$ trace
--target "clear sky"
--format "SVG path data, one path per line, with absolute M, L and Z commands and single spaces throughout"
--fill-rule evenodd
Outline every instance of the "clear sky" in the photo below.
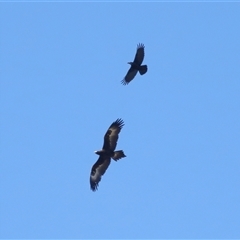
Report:
M 23 3 L 0 3 L 0 71 L 1 77 L 0 104 L 0 238 L 240 238 L 240 33 L 239 29 L 240 15 L 240 3 L 89 3 Z M 93 152 L 102 148 L 104 135 L 109 125 L 118 118 L 123 118 L 125 125 L 120 134 L 117 149 L 123 149 L 127 157 L 111 164 L 102 179 L 97 192 L 90 191 L 89 177 L 91 168 L 98 158 Z M 138 42 L 145 44 L 145 54 L 144 64 L 148 65 L 148 72 L 142 76 L 138 75 L 129 85 L 124 86 L 120 83 L 129 68 L 128 62 L 133 60 Z

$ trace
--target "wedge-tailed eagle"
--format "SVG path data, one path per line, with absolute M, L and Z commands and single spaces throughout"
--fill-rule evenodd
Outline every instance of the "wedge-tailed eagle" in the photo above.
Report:
M 136 75 L 138 71 L 142 75 L 146 73 L 148 69 L 147 66 L 148 65 L 141 65 L 143 61 L 144 57 L 144 48 L 145 48 L 144 44 L 138 44 L 137 47 L 137 49 L 134 60 L 133 62 L 128 62 L 131 66 L 123 80 L 120 82 L 124 85 L 127 85 L 129 82 L 133 80 L 133 79 Z
M 93 191 L 97 191 L 98 185 L 101 180 L 102 174 L 103 176 L 105 172 L 109 166 L 111 161 L 111 158 L 116 161 L 122 158 L 126 157 L 123 151 L 121 150 L 115 151 L 118 139 L 118 135 L 124 125 L 124 121 L 121 119 L 117 119 L 116 121 L 111 124 L 104 137 L 104 143 L 102 149 L 103 150 L 95 151 L 95 153 L 100 156 L 99 157 L 97 161 L 93 166 L 91 170 L 90 179 L 90 186 Z

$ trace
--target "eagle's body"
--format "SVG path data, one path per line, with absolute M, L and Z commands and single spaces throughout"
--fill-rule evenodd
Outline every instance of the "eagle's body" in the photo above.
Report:
M 131 66 L 123 80 L 121 81 L 123 85 L 127 85 L 130 81 L 132 81 L 135 76 L 136 76 L 137 72 L 138 72 L 142 75 L 146 73 L 148 69 L 147 66 L 148 65 L 141 65 L 143 61 L 144 57 L 144 47 L 146 47 L 142 44 L 138 44 L 137 47 L 137 51 L 133 62 L 128 62 Z
M 90 186 L 93 191 L 97 190 L 99 182 L 101 181 L 101 177 L 105 172 L 110 164 L 111 160 L 111 158 L 116 161 L 124 157 L 126 157 L 123 151 L 121 150 L 115 151 L 116 145 L 117 145 L 118 135 L 124 125 L 124 123 L 122 119 L 118 119 L 114 122 L 113 122 L 107 131 L 104 137 L 104 142 L 102 150 L 96 151 L 95 152 L 99 157 L 97 161 L 93 166 L 91 170 L 90 181 Z

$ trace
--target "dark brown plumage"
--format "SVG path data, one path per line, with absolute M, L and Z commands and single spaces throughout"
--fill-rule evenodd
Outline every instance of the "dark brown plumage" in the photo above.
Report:
M 137 51 L 133 62 L 128 62 L 131 66 L 123 80 L 120 82 L 124 85 L 127 85 L 129 82 L 133 80 L 133 79 L 136 75 L 138 71 L 142 75 L 146 73 L 148 69 L 147 66 L 148 65 L 141 65 L 143 61 L 144 57 L 144 48 L 145 48 L 144 44 L 138 44 L 137 47 Z
M 107 131 L 104 137 L 104 142 L 102 150 L 94 152 L 99 155 L 99 157 L 97 161 L 93 166 L 91 170 L 90 181 L 90 186 L 93 191 L 97 191 L 98 185 L 101 180 L 102 174 L 103 176 L 105 172 L 110 164 L 111 160 L 111 158 L 116 161 L 124 157 L 126 157 L 123 151 L 121 150 L 115 151 L 118 139 L 118 135 L 124 125 L 124 123 L 122 119 L 118 119 L 114 122 L 113 122 Z

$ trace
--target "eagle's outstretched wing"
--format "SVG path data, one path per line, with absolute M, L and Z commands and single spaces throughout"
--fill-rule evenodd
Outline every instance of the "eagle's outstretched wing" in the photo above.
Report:
M 104 174 L 110 164 L 111 159 L 110 158 L 110 157 L 104 155 L 100 155 L 98 160 L 97 161 L 93 166 L 91 170 L 90 179 L 90 186 L 93 191 L 96 191 L 98 187 L 98 185 L 101 180 L 101 178 Z
M 118 119 L 114 122 L 113 122 L 107 131 L 104 137 L 104 140 L 103 149 L 106 150 L 114 151 L 116 147 L 118 139 L 118 134 L 119 134 L 121 130 L 124 125 L 124 121 L 122 119 Z

